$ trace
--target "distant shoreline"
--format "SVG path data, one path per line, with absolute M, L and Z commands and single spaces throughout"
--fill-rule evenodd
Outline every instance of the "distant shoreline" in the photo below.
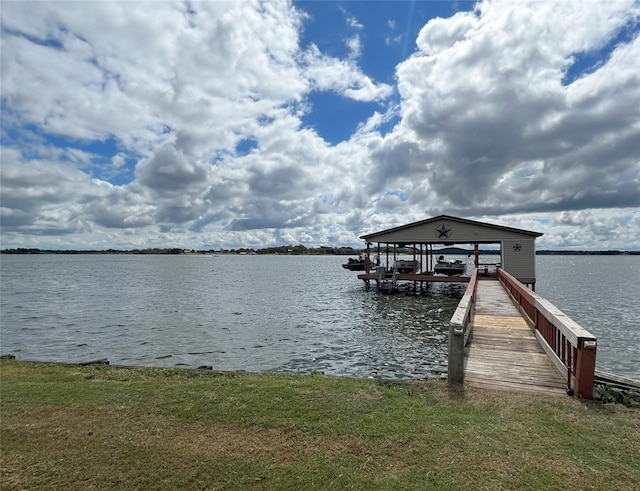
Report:
M 123 250 L 108 249 L 104 250 L 79 250 L 67 249 L 55 250 L 32 248 L 1 249 L 0 254 L 26 255 L 43 254 L 64 254 L 111 255 L 245 255 L 249 254 L 262 255 L 334 255 L 341 256 L 362 254 L 366 251 L 345 247 L 334 248 L 330 247 L 308 248 L 304 246 L 285 246 L 262 249 L 244 249 L 200 250 L 173 248 L 162 248 Z M 538 250 L 535 255 L 640 255 L 640 250 L 634 251 L 606 250 L 591 251 L 587 250 Z M 439 250 L 434 250 L 433 254 L 472 254 L 473 250 L 458 248 L 446 248 Z M 500 250 L 480 250 L 480 255 L 500 255 Z M 412 254 L 411 249 L 402 249 L 397 252 L 403 254 Z

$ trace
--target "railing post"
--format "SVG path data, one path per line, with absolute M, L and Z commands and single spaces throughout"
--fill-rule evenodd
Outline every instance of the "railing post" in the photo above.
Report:
M 462 384 L 464 380 L 464 327 L 450 324 L 449 329 L 448 358 L 448 380 L 450 384 Z
M 580 339 L 577 354 L 575 370 L 577 395 L 581 398 L 588 399 L 593 399 L 593 394 L 595 371 L 595 366 L 597 342 L 594 340 L 588 340 Z

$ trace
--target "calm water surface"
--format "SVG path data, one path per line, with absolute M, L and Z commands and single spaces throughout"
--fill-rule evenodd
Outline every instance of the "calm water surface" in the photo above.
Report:
M 260 371 L 271 370 L 307 373 L 316 370 L 335 375 L 395 378 L 426 378 L 446 371 L 447 324 L 466 285 L 434 285 L 428 295 L 382 295 L 365 291 L 355 274 L 341 269 L 344 257 L 302 256 L 221 256 L 49 255 L 1 256 L 1 353 L 14 353 L 19 359 L 78 362 L 107 357 L 112 364 L 155 366 L 210 366 L 214 369 Z M 633 294 L 640 288 L 640 256 L 538 256 L 538 291 L 599 338 L 598 368 L 640 379 L 640 307 Z

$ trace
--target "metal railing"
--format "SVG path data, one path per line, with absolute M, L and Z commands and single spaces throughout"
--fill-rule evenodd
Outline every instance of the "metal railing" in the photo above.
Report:
M 499 268 L 498 273 L 498 279 L 513 298 L 533 330 L 539 343 L 566 380 L 568 393 L 586 399 L 592 399 L 595 373 L 595 364 L 597 341 L 595 337 L 570 318 L 551 303 L 526 287 L 510 274 Z

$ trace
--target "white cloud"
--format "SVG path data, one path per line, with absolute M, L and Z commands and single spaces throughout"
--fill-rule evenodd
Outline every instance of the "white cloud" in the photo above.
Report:
M 431 56 L 439 54 L 449 49 L 456 49 L 456 43 L 462 42 L 473 34 L 473 30 L 478 26 L 479 20 L 473 12 L 460 12 L 449 18 L 437 18 L 430 20 L 428 24 L 423 27 L 418 36 L 416 43 L 419 50 L 423 55 Z
M 360 23 L 356 17 L 348 17 L 347 20 L 347 24 L 351 27 L 358 29 L 362 29 L 364 28 L 363 24 Z
M 358 244 L 357 235 L 446 212 L 544 232 L 542 247 L 625 248 L 640 244 L 640 55 L 639 6 L 633 1 L 587 2 L 562 1 L 480 2 L 474 11 L 428 21 L 416 38 L 417 51 L 396 67 L 398 106 L 390 100 L 395 87 L 377 81 L 359 65 L 368 49 L 366 20 L 350 20 L 359 33 L 346 40 L 348 52 L 344 59 L 329 56 L 314 43 L 302 50 L 299 39 L 305 22 L 304 3 L 256 2 L 38 2 L 4 2 L 2 10 L 2 223 L 4 247 L 258 246 L 282 242 Z M 333 146 L 303 124 L 303 118 L 313 113 L 308 94 L 330 90 L 346 100 L 384 104 L 388 109 L 365 116 L 349 140 Z M 574 77 L 568 77 L 584 59 L 602 49 L 609 55 Z M 115 148 L 106 159 L 92 148 L 111 142 Z M 636 34 L 619 36 L 624 28 Z M 75 144 L 65 149 L 65 138 Z
M 359 101 L 368 101 L 383 100 L 392 94 L 393 88 L 387 84 L 378 84 L 357 69 L 352 59 L 346 60 L 340 60 L 323 55 L 316 46 L 312 45 L 302 58 L 305 64 L 304 73 L 315 89 L 324 91 L 331 90 L 346 97 Z M 354 55 L 353 46 L 349 54 Z
M 586 3 L 564 2 L 483 2 L 475 13 L 459 13 L 449 19 L 434 19 L 425 26 L 418 37 L 418 51 L 398 68 L 403 120 L 385 144 L 397 151 L 399 141 L 414 141 L 422 163 L 411 169 L 414 159 L 395 155 L 392 168 L 388 156 L 381 157 L 374 178 L 379 189 L 390 186 L 400 177 L 411 173 L 414 181 L 428 180 L 430 190 L 440 201 L 438 208 L 465 214 L 487 211 L 518 212 L 640 205 L 638 187 L 639 149 L 640 96 L 638 80 L 639 38 L 617 47 L 601 67 L 568 86 L 563 86 L 563 77 L 575 54 L 585 50 L 601 48 L 614 37 L 618 29 L 638 15 L 631 2 Z
M 357 60 L 361 55 L 362 47 L 360 37 L 356 35 L 352 37 L 347 40 L 347 45 L 349 49 L 349 59 Z
M 119 153 L 112 157 L 112 165 L 117 168 L 118 168 L 122 167 L 125 163 L 125 157 L 123 154 Z

